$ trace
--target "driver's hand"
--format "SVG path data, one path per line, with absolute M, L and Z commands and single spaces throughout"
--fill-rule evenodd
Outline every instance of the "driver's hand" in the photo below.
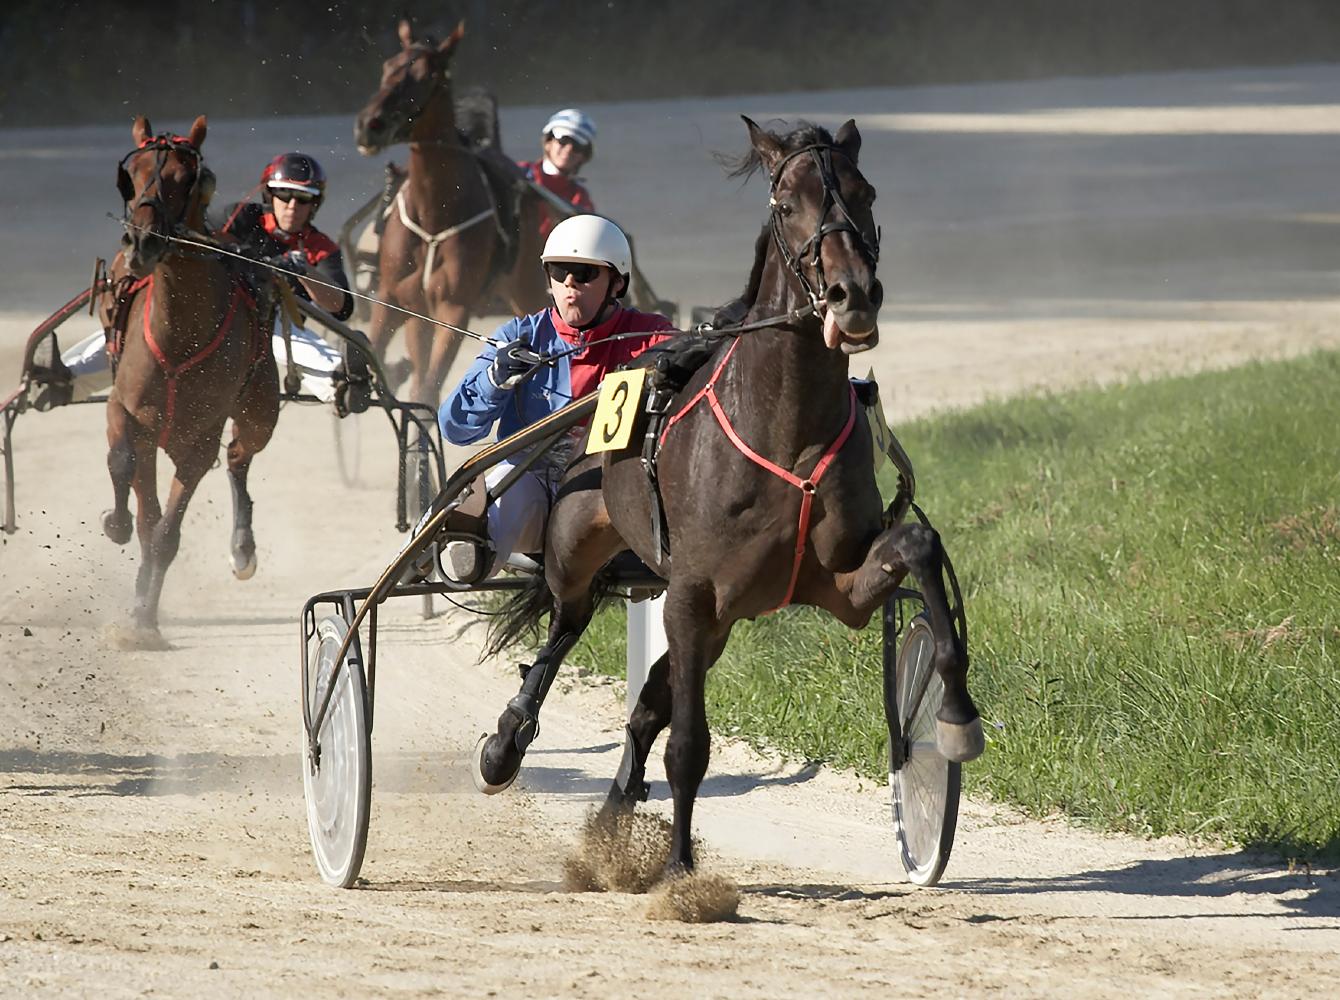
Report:
M 488 372 L 488 377 L 495 387 L 501 389 L 510 389 L 515 387 L 530 373 L 534 366 L 534 357 L 529 347 L 522 338 L 498 347 L 494 361 Z

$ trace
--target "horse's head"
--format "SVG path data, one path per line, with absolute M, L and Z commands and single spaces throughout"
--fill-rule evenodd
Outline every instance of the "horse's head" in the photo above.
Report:
M 213 192 L 214 176 L 204 165 L 200 150 L 206 135 L 206 118 L 202 115 L 195 120 L 188 136 L 154 135 L 147 117 L 138 116 L 131 127 L 135 148 L 120 160 L 117 171 L 117 186 L 125 205 L 126 230 L 121 243 L 129 251 L 126 259 L 130 272 L 137 277 L 148 274 L 170 250 L 171 244 L 167 237 L 180 228 L 202 228 L 204 208 Z
M 450 57 L 464 34 L 464 23 L 460 23 L 442 43 L 434 45 L 430 39 L 415 41 L 410 21 L 402 20 L 399 25 L 400 51 L 384 62 L 380 88 L 355 119 L 355 140 L 359 151 L 365 155 L 373 155 L 394 144 L 410 141 L 414 126 L 427 112 L 434 101 L 444 98 L 449 111 L 448 122 L 452 123 Z
M 854 121 L 849 119 L 833 137 L 821 128 L 807 125 L 783 137 L 763 129 L 745 117 L 754 151 L 751 159 L 767 172 L 770 182 L 770 228 L 780 257 L 810 302 L 823 309 L 823 327 L 826 346 L 849 354 L 869 349 L 877 342 L 877 314 L 883 298 L 883 288 L 876 276 L 880 236 L 871 212 L 876 193 L 857 168 L 861 137 Z

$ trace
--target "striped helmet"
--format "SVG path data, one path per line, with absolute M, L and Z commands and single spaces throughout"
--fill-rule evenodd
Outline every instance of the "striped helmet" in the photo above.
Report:
M 556 112 L 545 125 L 542 133 L 543 139 L 555 138 L 559 139 L 568 138 L 585 149 L 588 160 L 594 155 L 594 142 L 597 132 L 596 125 L 590 117 L 577 108 L 568 108 Z

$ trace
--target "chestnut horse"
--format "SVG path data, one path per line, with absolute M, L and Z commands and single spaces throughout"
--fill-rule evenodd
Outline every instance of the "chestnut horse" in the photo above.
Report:
M 545 210 L 535 195 L 523 193 L 516 217 L 505 234 L 498 204 L 476 153 L 456 130 L 450 56 L 465 33 L 462 23 L 439 45 L 426 38 L 415 41 L 409 21 L 399 22 L 401 51 L 385 61 L 380 89 L 355 119 L 355 137 L 359 150 L 367 156 L 400 142 L 409 143 L 408 176 L 390 206 L 379 248 L 378 287 L 382 300 L 461 328 L 495 288 L 518 315 L 536 311 L 548 301 L 542 271 L 538 265 L 540 217 Z M 370 339 L 380 357 L 400 324 L 406 324 L 406 349 L 413 368 L 410 398 L 436 405 L 445 377 L 461 345 L 462 336 L 378 303 L 372 309 Z M 508 274 L 498 275 L 505 240 L 519 243 Z
M 723 651 L 734 624 L 792 603 L 822 608 L 853 629 L 862 628 L 909 572 L 919 582 L 934 633 L 934 664 L 945 686 L 937 721 L 937 744 L 944 757 L 961 762 L 978 756 L 984 745 L 981 721 L 967 689 L 967 654 L 953 626 L 943 573 L 943 552 L 938 534 L 920 523 L 902 523 L 886 513 L 875 480 L 870 429 L 849 382 L 849 355 L 873 345 L 882 290 L 875 274 L 879 240 L 870 208 L 876 194 L 857 168 L 861 134 L 850 120 L 835 135 L 809 124 L 783 136 L 762 129 L 747 119 L 752 147 L 736 174 L 765 170 L 770 182 L 769 218 L 758 238 L 753 268 L 741 305 L 748 308 L 742 323 L 765 326 L 723 338 L 719 349 L 676 396 L 662 431 L 657 472 L 669 542 L 667 553 L 657 543 L 653 489 L 642 463 L 643 431 L 634 426 L 633 444 L 622 451 L 581 458 L 567 471 L 548 524 L 542 580 L 514 600 L 501 628 L 503 639 L 551 611 L 547 641 L 478 756 L 479 777 L 490 792 L 510 783 L 537 728 L 539 707 L 561 661 L 591 620 L 597 573 L 618 552 L 629 548 L 669 583 L 664 614 L 669 650 L 651 669 L 628 727 L 624 759 L 604 808 L 606 817 L 630 808 L 645 795 L 645 763 L 656 736 L 669 724 L 665 763 L 674 801 L 669 873 L 692 869 L 691 819 L 694 802 L 710 756 L 704 691 L 707 672 Z
M 107 403 L 108 465 L 114 492 L 114 508 L 103 515 L 103 530 L 117 545 L 129 542 L 132 526 L 127 497 L 133 485 L 137 504 L 135 524 L 143 551 L 136 584 L 134 624 L 148 644 L 157 640 L 159 602 L 165 575 L 178 550 L 182 518 L 199 481 L 217 459 L 225 422 L 234 421 L 226 459 L 234 500 L 232 568 L 243 580 L 254 573 L 256 563 L 246 479 L 252 457 L 268 444 L 278 417 L 279 389 L 268 329 L 261 329 L 256 302 L 240 277 L 216 257 L 185 252 L 170 240 L 176 233 L 204 231 L 204 210 L 214 185 L 199 151 L 206 135 L 206 117 L 197 118 L 187 136 L 153 135 L 148 119 L 140 115 L 131 127 L 135 148 L 121 160 L 116 181 L 126 206 L 124 246 L 111 267 L 111 290 L 102 297 L 104 326 L 124 332 L 124 341 L 108 344 L 115 363 L 114 384 Z M 165 513 L 157 496 L 156 454 L 161 447 L 176 466 Z

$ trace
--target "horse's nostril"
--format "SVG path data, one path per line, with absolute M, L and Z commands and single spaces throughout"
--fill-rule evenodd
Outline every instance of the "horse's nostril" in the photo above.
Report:
M 378 132 L 382 130 L 384 124 L 381 118 L 374 116 L 367 121 L 367 127 L 369 131 Z
M 827 304 L 831 307 L 840 305 L 846 302 L 847 298 L 847 293 L 845 287 L 839 283 L 835 283 L 826 290 L 825 297 Z
M 872 284 L 869 294 L 870 301 L 873 308 L 878 309 L 882 306 L 884 291 L 881 281 L 875 280 Z

